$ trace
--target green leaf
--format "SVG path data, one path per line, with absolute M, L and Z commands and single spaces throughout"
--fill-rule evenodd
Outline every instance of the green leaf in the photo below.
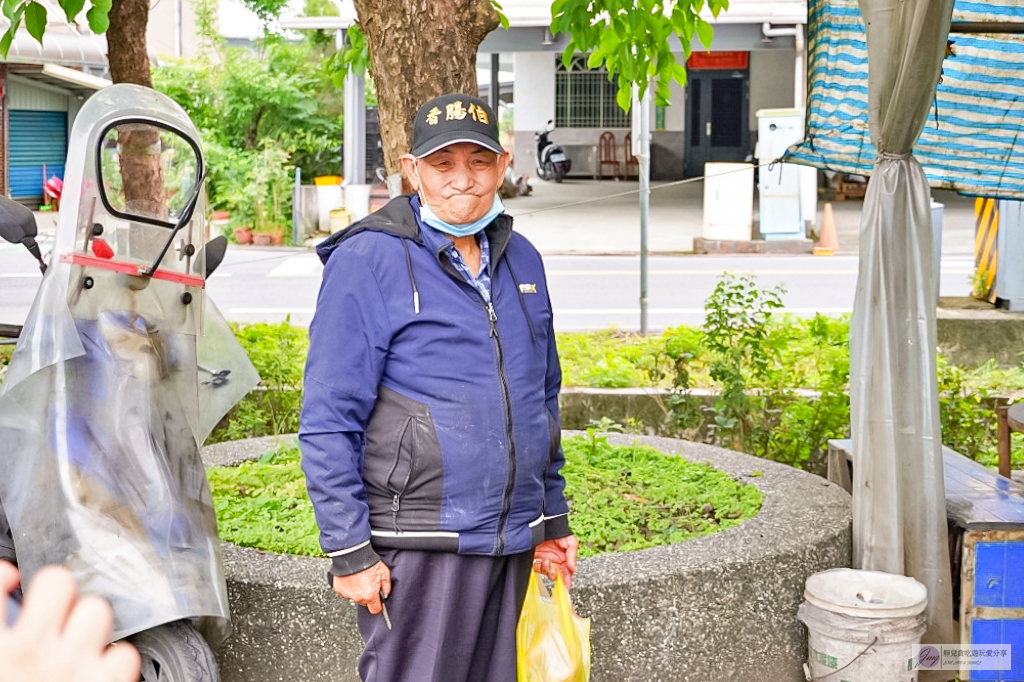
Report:
M 69 23 L 73 23 L 78 15 L 84 7 L 85 0 L 60 0 L 60 4 L 64 10 Z
M 24 18 L 26 27 L 31 36 L 41 43 L 46 28 L 47 16 L 45 7 L 37 2 L 32 2 L 27 5 Z
M 507 16 L 504 14 L 502 5 L 495 0 L 491 0 L 491 3 L 495 10 L 498 16 L 500 25 L 507 30 L 509 27 L 509 22 Z
M 573 58 L 575 54 L 576 46 L 574 41 L 571 40 L 562 54 L 562 63 L 564 68 L 568 69 L 570 66 Z
M 628 83 L 624 88 L 621 84 L 616 94 L 616 104 L 624 111 L 629 111 L 631 102 L 632 89 Z
M 6 59 L 10 47 L 12 43 L 16 26 L 12 25 L 3 35 L 0 39 L 0 56 Z
M 97 34 L 105 33 L 109 27 L 109 23 L 108 10 L 101 10 L 95 4 L 86 14 L 89 26 L 92 31 Z
M 696 18 L 696 31 L 703 46 L 710 51 L 713 37 L 713 26 L 698 15 Z

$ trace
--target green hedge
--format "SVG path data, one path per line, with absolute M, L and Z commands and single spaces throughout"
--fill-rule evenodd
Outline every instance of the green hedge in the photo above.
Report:
M 702 327 L 678 326 L 660 335 L 643 336 L 611 330 L 557 334 L 564 386 L 622 387 L 651 386 L 671 389 L 665 404 L 668 425 L 659 434 L 714 444 L 797 466 L 822 475 L 826 468 L 827 440 L 849 435 L 849 316 L 801 318 L 777 314 L 783 291 L 759 289 L 753 278 L 725 275 L 706 303 L 707 320 Z M 298 427 L 302 370 L 308 346 L 307 331 L 285 323 L 235 326 L 235 332 L 265 380 L 260 389 L 248 395 L 211 436 L 211 441 L 294 432 Z M 994 404 L 996 394 L 1011 394 L 1024 388 L 1024 370 L 1000 370 L 992 363 L 971 370 L 950 366 L 941 356 L 937 365 L 943 443 L 991 467 L 997 459 Z M 1024 466 L 1024 437 L 1014 435 L 1013 457 L 1016 467 Z M 691 388 L 714 388 L 715 397 L 711 405 L 690 395 Z M 608 428 L 641 429 L 642 423 L 620 427 L 595 414 L 592 419 Z

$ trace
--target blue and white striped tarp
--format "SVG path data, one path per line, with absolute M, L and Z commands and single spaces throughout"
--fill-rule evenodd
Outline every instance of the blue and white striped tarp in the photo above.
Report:
M 932 187 L 955 190 L 966 194 L 1024 200 L 1024 36 L 1007 34 L 950 34 L 952 53 L 943 62 L 942 77 L 926 124 L 913 152 L 922 165 Z M 877 152 L 870 139 L 868 116 L 868 64 L 865 28 L 856 0 L 808 0 L 808 106 L 805 142 L 788 149 L 786 160 L 842 172 L 870 175 Z M 1024 0 L 998 0 L 980 1 L 956 0 L 953 21 L 1024 22 Z

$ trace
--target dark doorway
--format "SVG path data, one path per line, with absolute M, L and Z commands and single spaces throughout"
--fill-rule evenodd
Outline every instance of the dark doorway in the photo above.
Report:
M 684 163 L 684 172 L 687 177 L 703 175 L 705 162 L 743 162 L 749 154 L 750 137 L 748 123 L 748 70 L 735 70 L 704 69 L 689 71 L 687 86 L 687 144 Z

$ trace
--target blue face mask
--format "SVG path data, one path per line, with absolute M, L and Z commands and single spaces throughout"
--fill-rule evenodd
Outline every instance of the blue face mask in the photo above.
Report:
M 442 220 L 434 213 L 426 202 L 420 196 L 420 218 L 426 224 L 446 234 L 456 237 L 463 237 L 475 235 L 486 227 L 499 215 L 504 212 L 504 206 L 496 193 L 492 205 L 485 215 L 475 221 L 465 224 L 455 225 Z

